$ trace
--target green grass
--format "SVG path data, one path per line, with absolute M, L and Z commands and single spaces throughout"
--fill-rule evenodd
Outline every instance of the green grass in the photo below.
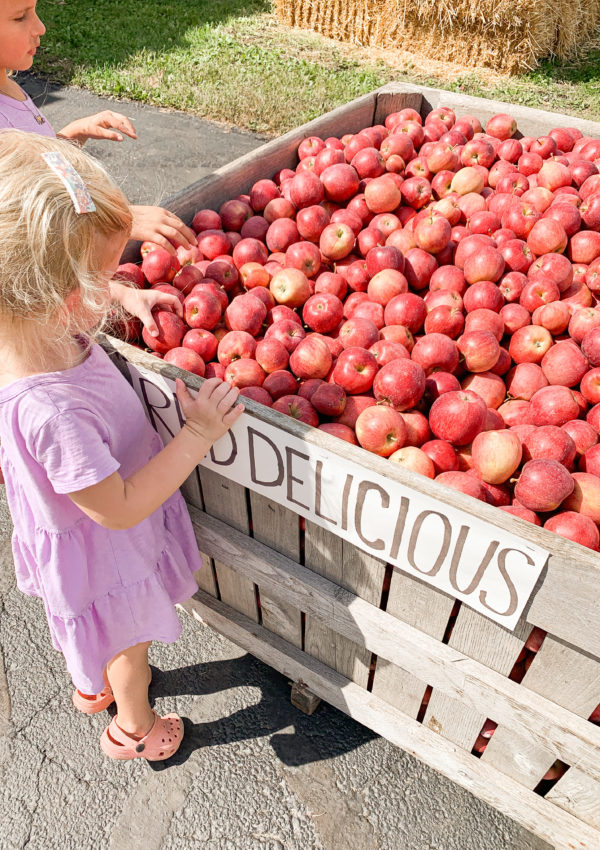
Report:
M 576 63 L 543 62 L 537 69 L 519 77 L 490 78 L 489 74 L 468 74 L 450 81 L 421 72 L 405 60 L 396 63 L 391 53 L 376 61 L 368 51 L 337 44 L 316 35 L 287 29 L 276 23 L 269 0 L 118 0 L 39 0 L 38 11 L 48 28 L 33 69 L 56 81 L 86 88 L 98 93 L 182 110 L 265 134 L 280 134 L 391 80 L 404 80 L 600 120 L 600 51 L 591 51 Z

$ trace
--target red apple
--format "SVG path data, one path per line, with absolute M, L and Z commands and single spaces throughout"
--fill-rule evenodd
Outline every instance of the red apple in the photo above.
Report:
M 250 359 L 254 357 L 257 343 L 253 336 L 244 331 L 231 331 L 226 333 L 219 341 L 217 352 L 217 357 L 220 364 L 226 368 L 234 360 L 242 358 Z
M 479 330 L 465 332 L 457 341 L 457 348 L 463 356 L 465 367 L 472 372 L 486 372 L 493 368 L 500 355 L 500 347 L 498 341 L 492 332 Z
M 141 269 L 146 279 L 151 285 L 156 283 L 163 282 L 170 283 L 173 279 L 181 267 L 177 258 L 161 247 L 158 246 L 143 258 Z
M 338 327 L 343 318 L 343 305 L 341 300 L 337 296 L 326 293 L 317 293 L 309 298 L 303 306 L 302 315 L 305 324 L 314 331 L 321 333 L 329 333 Z
M 339 332 L 339 338 L 344 348 L 355 346 L 367 349 L 375 342 L 379 339 L 379 331 L 376 325 L 368 319 L 353 316 L 341 325 Z
M 400 414 L 392 408 L 384 405 L 376 405 L 367 408 L 360 413 L 356 421 L 355 430 L 358 441 L 362 447 L 384 457 L 388 457 L 395 451 L 403 446 L 406 435 L 406 426 Z
M 461 385 L 462 389 L 474 392 L 482 398 L 486 404 L 486 408 L 496 410 L 505 401 L 506 395 L 506 385 L 500 376 L 490 372 L 482 372 L 475 374 L 469 374 L 462 380 Z
M 522 447 L 518 436 L 509 430 L 492 430 L 479 433 L 473 440 L 472 449 L 473 467 L 481 479 L 487 483 L 498 484 L 505 482 L 511 477 L 520 464 L 522 455 Z
M 436 475 L 443 472 L 458 471 L 458 458 L 455 450 L 449 442 L 444 440 L 434 439 L 422 444 L 421 449 L 433 462 Z
M 164 361 L 197 375 L 203 377 L 205 373 L 205 363 L 201 356 L 189 348 L 185 347 L 175 347 L 166 352 L 164 356 Z
M 456 446 L 464 446 L 471 442 L 477 434 L 482 431 L 486 420 L 487 409 L 484 401 L 474 392 L 461 390 L 445 393 L 435 400 L 431 408 L 429 417 L 431 430 L 436 437 L 447 441 Z
M 203 329 L 193 329 L 184 334 L 181 345 L 192 350 L 196 353 L 206 362 L 212 360 L 216 354 L 218 345 L 218 341 L 214 334 L 207 330 Z
M 479 480 L 463 471 L 449 471 L 438 474 L 435 480 L 439 483 L 470 496 L 481 501 L 487 501 L 484 488 Z
M 584 454 L 598 442 L 598 434 L 591 424 L 579 419 L 575 419 L 568 422 L 561 426 L 571 437 L 575 443 L 577 456 L 580 458 L 580 467 L 583 471 L 587 471 L 582 464 Z M 588 471 L 596 471 L 592 469 Z
M 332 165 L 324 169 L 320 175 L 320 179 L 324 187 L 326 196 L 329 200 L 340 203 L 348 200 L 358 192 L 360 179 L 355 169 L 349 164 L 342 163 Z
M 297 395 L 286 395 L 280 397 L 274 401 L 272 409 L 287 415 L 314 427 L 318 426 L 319 422 L 319 417 L 317 412 L 308 400 Z
M 533 511 L 546 512 L 555 510 L 573 491 L 575 486 L 574 478 L 562 464 L 554 460 L 536 459 L 527 462 L 523 467 L 521 474 L 514 490 L 515 496 L 523 506 Z
M 294 268 L 286 268 L 274 275 L 269 286 L 270 290 L 278 304 L 283 304 L 292 308 L 301 306 L 307 301 L 311 294 L 311 288 L 308 279 L 304 273 L 298 269 Z M 301 243 L 308 245 L 309 243 Z
M 570 468 L 575 458 L 576 450 L 574 441 L 563 428 L 555 426 L 537 427 L 523 439 L 524 452 L 523 457 L 527 460 L 541 458 L 555 460 Z
M 265 378 L 265 373 L 257 362 L 251 358 L 240 358 L 233 361 L 226 367 L 225 374 L 225 380 L 229 382 L 232 386 L 240 387 L 261 386 Z
M 535 325 L 528 325 L 516 330 L 511 338 L 509 346 L 509 353 L 515 363 L 522 363 L 526 362 L 541 363 L 544 356 L 553 343 L 553 339 L 550 333 L 546 328 Z
M 448 372 L 453 372 L 459 364 L 459 353 L 456 343 L 444 334 L 438 333 L 429 333 L 417 340 L 410 356 L 412 360 L 421 365 L 426 375 L 437 370 Z
M 562 385 L 568 387 L 574 387 L 579 384 L 589 367 L 587 360 L 575 342 L 571 340 L 556 342 L 547 352 L 541 362 L 542 369 L 549 383 L 555 385 Z
M 586 516 L 574 511 L 561 511 L 553 516 L 544 523 L 544 528 L 583 546 L 590 548 L 597 552 L 600 541 L 600 535 L 597 527 L 593 520 Z
M 263 382 L 262 387 L 267 390 L 274 401 L 284 396 L 295 395 L 298 388 L 297 382 L 293 375 L 286 369 L 284 370 L 277 370 L 267 375 Z
M 577 400 L 571 389 L 563 386 L 549 386 L 539 389 L 532 397 L 530 403 L 530 421 L 536 426 L 549 425 L 562 425 L 572 419 L 578 418 L 580 410 Z
M 163 355 L 167 353 L 170 349 L 180 346 L 186 327 L 183 320 L 179 318 L 176 314 L 165 310 L 156 309 L 152 311 L 153 317 L 159 331 L 158 336 L 152 336 L 145 327 L 142 333 L 142 337 L 146 345 L 154 351 Z
M 329 372 L 332 364 L 332 357 L 329 347 L 317 334 L 308 334 L 295 348 L 290 355 L 289 366 L 294 375 L 300 379 L 311 378 L 325 378 Z
M 264 303 L 254 295 L 250 293 L 235 296 L 225 311 L 225 322 L 228 329 L 235 331 L 245 331 L 255 336 L 260 332 L 262 325 L 266 318 L 267 313 L 267 309 Z
M 423 369 L 419 364 L 407 359 L 396 359 L 381 367 L 373 382 L 373 391 L 376 399 L 390 405 L 399 411 L 408 410 L 416 406 L 424 393 L 426 376 Z
M 561 506 L 563 510 L 574 511 L 590 518 L 595 523 L 600 523 L 600 478 L 597 476 L 588 472 L 575 472 L 572 476 L 574 487 L 564 500 Z

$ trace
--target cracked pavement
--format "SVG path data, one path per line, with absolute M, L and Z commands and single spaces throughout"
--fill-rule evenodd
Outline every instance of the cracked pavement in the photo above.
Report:
M 90 718 L 75 711 L 71 703 L 72 688 L 60 655 L 51 648 L 42 602 L 23 595 L 15 588 L 10 545 L 10 523 L 3 492 L 0 501 L 0 850 L 311 850 L 543 850 L 549 846 L 412 757 L 324 703 L 311 718 L 292 708 L 286 679 L 205 626 L 182 614 L 183 635 L 176 644 L 152 646 L 153 680 L 150 693 L 158 712 L 177 711 L 184 719 L 186 734 L 180 751 L 168 763 L 111 762 L 102 755 L 97 741 L 109 718 L 107 711 Z M 260 138 L 185 115 L 133 104 L 117 104 L 74 89 L 58 89 L 31 78 L 25 83 L 56 128 L 75 117 L 112 107 L 136 118 L 140 142 L 89 146 L 124 185 L 133 201 L 151 203 L 262 143 Z

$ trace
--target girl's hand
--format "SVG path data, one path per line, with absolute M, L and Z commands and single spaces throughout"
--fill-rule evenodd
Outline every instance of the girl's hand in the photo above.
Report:
M 197 244 L 196 236 L 193 230 L 188 227 L 173 213 L 161 207 L 153 206 L 132 206 L 133 220 L 131 234 L 131 239 L 142 241 L 148 241 L 156 243 L 174 255 L 176 251 L 172 243 L 188 248 Z
M 124 134 L 137 140 L 137 133 L 130 119 L 120 113 L 106 110 L 99 113 L 76 120 L 70 123 L 60 131 L 57 135 L 84 145 L 89 138 L 122 142 Z
M 175 295 L 151 289 L 138 289 L 111 280 L 110 287 L 111 296 L 113 301 L 120 304 L 127 312 L 141 320 L 144 326 L 152 336 L 157 336 L 159 332 L 152 314 L 153 309 L 158 308 L 176 313 L 179 317 L 183 319 L 183 307 L 179 298 Z
M 206 442 L 210 446 L 227 432 L 244 410 L 244 406 L 236 403 L 239 396 L 239 389 L 218 378 L 211 378 L 204 381 L 198 392 L 197 396 L 193 398 L 182 380 L 176 379 L 176 394 L 182 411 L 186 419 L 185 428 L 202 442 L 204 455 Z

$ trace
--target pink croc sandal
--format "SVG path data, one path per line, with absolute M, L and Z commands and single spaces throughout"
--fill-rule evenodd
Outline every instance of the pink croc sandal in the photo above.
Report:
M 155 721 L 150 731 L 139 740 L 125 733 L 117 724 L 115 717 L 104 731 L 100 739 L 101 748 L 106 755 L 114 759 L 127 760 L 138 758 L 144 758 L 150 761 L 158 761 L 168 759 L 176 752 L 180 745 L 183 737 L 183 724 L 180 717 L 175 714 L 170 714 L 160 717 L 155 713 Z
M 75 707 L 84 714 L 91 715 L 98 713 L 106 709 L 114 702 L 114 698 L 112 690 L 110 686 L 106 685 L 104 689 L 94 696 L 84 696 L 79 690 L 75 690 L 72 696 L 72 700 Z
M 110 685 L 106 684 L 104 688 L 97 694 L 92 696 L 84 695 L 78 690 L 73 691 L 72 699 L 74 706 L 83 713 L 89 715 L 93 715 L 102 711 L 109 707 L 114 701 L 114 696 Z M 149 667 L 149 685 L 152 680 L 152 673 Z

